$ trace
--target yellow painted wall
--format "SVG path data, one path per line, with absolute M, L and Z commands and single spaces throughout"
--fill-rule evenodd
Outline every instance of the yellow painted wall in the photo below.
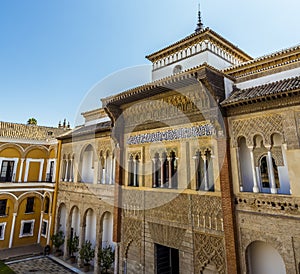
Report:
M 40 167 L 40 163 L 38 162 L 30 162 L 29 165 L 28 180 L 26 181 L 31 182 L 37 182 L 39 178 Z
M 21 153 L 15 148 L 7 148 L 1 151 L 0 152 L 0 157 L 16 158 L 20 158 L 21 157 Z
M 56 157 L 55 153 L 55 150 L 53 149 L 50 151 L 49 158 L 56 158 L 55 155 Z
M 26 155 L 26 158 L 43 159 L 46 159 L 47 157 L 47 152 L 43 150 L 39 149 L 34 149 L 30 150 Z
M 0 249 L 9 247 L 9 242 L 11 229 L 13 216 L 14 206 L 14 201 L 10 195 L 8 195 L 2 194 L 0 198 L 1 199 L 7 199 L 7 211 L 8 215 L 6 216 L 0 217 L 0 223 L 2 223 L 6 222 L 6 226 L 5 231 L 4 240 L 0 240 Z
M 18 214 L 16 220 L 15 230 L 13 243 L 13 247 L 20 246 L 28 245 L 37 243 L 39 228 L 40 221 L 41 205 L 41 201 L 36 195 L 35 197 L 34 206 L 34 213 L 25 213 L 26 206 L 27 200 L 26 198 L 22 200 L 20 204 L 19 203 Z M 21 220 L 31 220 L 34 219 L 35 221 L 34 227 L 33 236 L 28 236 L 20 238 Z M 34 196 L 29 194 L 25 197 L 30 197 Z

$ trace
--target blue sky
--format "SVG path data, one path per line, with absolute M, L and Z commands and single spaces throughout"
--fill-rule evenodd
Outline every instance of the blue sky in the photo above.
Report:
M 111 95 L 113 90 L 119 91 L 136 84 L 148 80 L 147 67 L 140 66 L 142 74 L 132 81 L 123 81 L 112 89 L 103 84 L 100 96 L 92 101 L 94 105 L 81 107 L 85 98 L 101 80 L 123 69 L 149 64 L 145 56 L 192 33 L 196 27 L 198 0 L 129 0 L 125 1 L 115 0 L 0 0 L 0 31 L 1 35 L 0 66 L 0 85 L 1 97 L 0 120 L 21 123 L 25 123 L 31 117 L 35 117 L 40 125 L 56 126 L 59 120 L 67 118 L 73 127 L 78 113 L 91 107 L 100 107 L 100 97 Z M 203 23 L 254 57 L 256 57 L 300 43 L 299 27 L 300 23 L 299 11 L 300 7 L 300 0 L 254 0 L 250 1 L 232 0 L 201 0 Z M 135 68 L 130 71 L 133 78 L 136 73 Z M 118 78 L 111 77 L 115 83 Z

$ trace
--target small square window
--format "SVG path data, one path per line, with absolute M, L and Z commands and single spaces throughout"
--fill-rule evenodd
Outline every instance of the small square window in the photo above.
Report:
M 47 237 L 47 233 L 48 221 L 44 220 L 43 219 L 41 231 L 41 235 L 44 237 Z
M 0 240 L 4 240 L 5 232 L 6 223 L 0 223 Z
M 19 237 L 32 236 L 33 236 L 34 226 L 34 224 L 35 220 L 22 220 L 21 222 L 21 226 L 20 233 Z
M 5 216 L 6 214 L 7 200 L 8 199 L 2 199 L 4 200 L 0 200 L 0 216 Z

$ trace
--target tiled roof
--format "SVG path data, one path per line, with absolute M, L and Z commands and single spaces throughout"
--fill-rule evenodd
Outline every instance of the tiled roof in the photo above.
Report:
M 245 60 L 246 61 L 250 59 L 250 60 L 253 58 L 246 53 L 233 44 L 211 29 L 207 27 L 201 30 L 202 31 L 195 32 L 176 42 L 158 51 L 146 56 L 147 59 L 153 62 L 154 58 L 161 55 L 163 52 L 170 51 L 177 51 L 177 47 L 179 47 L 183 44 L 198 37 L 199 36 L 206 35 L 206 34 L 216 38 L 229 48 L 235 52 L 241 58 Z
M 234 70 L 245 67 L 249 65 L 258 63 L 262 61 L 265 61 L 270 59 L 274 59 L 275 57 L 279 57 L 285 54 L 291 53 L 295 51 L 300 49 L 300 45 L 297 45 L 295 46 L 277 51 L 270 54 L 264 55 L 254 59 L 238 64 L 224 69 L 223 72 L 231 74 L 229 73 Z
M 261 99 L 268 97 L 274 97 L 281 96 L 288 93 L 293 92 L 300 90 L 300 76 L 297 77 L 286 79 L 258 86 L 252 87 L 247 89 L 237 90 L 233 91 L 231 95 L 220 104 L 223 106 L 228 106 Z
M 0 120 L 0 137 L 12 139 L 16 139 L 41 141 L 45 141 L 53 139 L 65 132 L 65 129 L 61 128 L 50 127 L 34 125 L 30 125 L 22 124 L 7 122 L 1 122 Z
M 103 108 L 109 104 L 113 104 L 118 105 L 118 102 L 122 101 L 123 104 L 127 102 L 126 100 L 129 98 L 134 101 L 142 98 L 146 98 L 148 96 L 153 96 L 157 94 L 157 93 L 161 93 L 167 91 L 171 89 L 175 90 L 179 88 L 181 83 L 183 87 L 186 83 L 193 84 L 198 83 L 197 75 L 200 71 L 204 72 L 208 70 L 212 71 L 217 74 L 225 75 L 217 69 L 211 66 L 206 63 L 201 64 L 201 65 L 191 68 L 185 70 L 179 73 L 156 80 L 145 84 L 108 97 L 101 99 Z M 229 78 L 234 79 L 233 77 L 227 76 Z
M 91 134 L 103 131 L 110 130 L 111 128 L 111 122 L 109 121 L 105 121 L 107 122 L 103 122 L 96 124 L 85 126 L 79 126 L 72 130 L 58 137 L 58 139 L 66 139 L 74 137 L 83 136 L 81 135 Z

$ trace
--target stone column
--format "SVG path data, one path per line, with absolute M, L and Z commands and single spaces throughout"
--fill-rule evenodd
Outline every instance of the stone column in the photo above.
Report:
M 83 224 L 80 228 L 79 243 L 79 248 L 81 248 L 81 247 L 84 243 L 85 242 L 85 238 L 86 226 L 84 225 Z M 80 266 L 84 263 L 82 259 L 81 260 L 79 256 L 78 261 L 78 266 Z
M 271 151 L 271 147 L 269 146 L 265 148 L 269 149 L 268 150 L 267 158 L 268 162 L 268 166 L 269 176 L 271 187 L 271 193 L 273 194 L 277 194 L 277 190 L 276 186 L 275 177 L 273 166 L 273 163 Z
M 105 176 L 106 172 L 104 167 L 102 170 L 102 174 L 101 183 L 104 184 L 105 184 Z
M 51 244 L 50 243 L 50 234 L 52 223 L 52 214 L 49 214 L 49 221 L 47 231 L 47 245 Z
M 98 171 L 99 173 L 98 163 L 96 160 L 94 163 L 94 172 L 93 176 L 94 174 L 93 179 L 93 184 L 97 184 L 98 182 Z
M 73 182 L 73 176 L 74 178 L 73 173 L 73 159 L 71 159 L 70 162 L 70 171 L 69 178 L 69 182 Z
M 22 180 L 23 168 L 24 160 L 26 159 L 22 158 L 21 157 L 20 168 L 19 173 L 19 177 L 18 182 L 21 182 Z
M 137 172 L 137 160 L 135 159 L 133 159 L 133 186 L 136 187 L 137 187 L 137 175 L 138 177 Z
M 41 182 L 42 180 L 43 171 L 44 165 L 44 159 L 42 159 L 40 163 L 40 168 L 38 181 Z
M 66 223 L 65 240 L 63 248 L 64 252 L 63 253 L 63 257 L 65 261 L 67 259 L 69 254 L 68 255 L 69 250 L 68 249 L 67 240 L 69 239 L 71 231 L 71 217 L 72 216 L 68 215 L 67 214 Z M 66 213 L 67 212 L 69 212 L 67 207 Z
M 238 169 L 237 167 L 238 176 L 239 184 L 240 192 L 243 192 L 243 183 L 241 173 L 240 154 L 239 156 L 240 152 L 240 148 L 238 146 L 236 149 L 236 157 L 237 165 Z
M 13 240 L 14 235 L 15 225 L 17 214 L 18 213 L 13 213 L 12 225 L 11 230 L 9 242 L 9 248 L 12 248 Z
M 120 244 L 118 243 L 116 243 L 115 246 L 115 254 L 114 269 L 114 274 L 118 274 L 118 269 L 119 269 L 118 265 L 120 257 L 119 259 L 119 257 L 120 253 L 119 255 Z
M 25 171 L 24 182 L 27 182 L 28 177 L 29 167 L 30 160 L 28 159 L 26 159 L 26 166 Z
M 40 218 L 39 230 L 38 235 L 37 243 L 39 244 L 40 243 L 41 231 L 43 219 L 43 213 L 45 212 L 41 211 Z
M 64 160 L 66 161 L 65 170 L 64 178 L 63 178 L 65 182 L 68 181 L 68 172 L 69 164 L 69 160 Z
M 160 169 L 161 167 L 161 173 L 160 171 L 161 178 L 160 187 L 163 188 L 164 182 L 164 160 L 166 160 L 162 157 L 160 159 L 161 165 Z
M 113 158 L 111 155 L 111 163 L 110 164 L 111 166 L 109 178 L 109 183 L 110 185 L 113 184 Z
M 198 176 L 198 170 L 199 160 L 200 160 L 198 155 L 196 155 L 192 157 L 194 161 L 195 170 L 194 174 L 194 178 L 191 182 L 191 189 L 193 190 L 197 190 Z M 199 187 L 200 189 L 200 186 L 201 182 L 200 182 Z
M 253 192 L 255 193 L 259 193 L 259 191 L 257 179 L 255 167 L 254 156 L 253 152 L 254 148 L 253 146 L 250 146 L 248 147 L 250 151 L 251 165 L 252 169 L 253 183 Z
M 172 188 L 172 168 L 171 163 L 172 159 L 171 157 L 167 157 L 168 165 L 168 187 L 171 188 Z
M 204 190 L 207 191 L 209 190 L 208 177 L 208 171 L 207 160 L 206 155 L 202 155 L 201 153 L 201 157 L 203 161 L 203 172 L 204 176 L 203 174 L 204 178 Z
M 158 180 L 156 171 L 156 167 L 157 159 L 155 158 L 152 159 L 153 166 L 153 170 L 152 177 L 153 175 L 152 180 L 153 180 L 152 184 L 152 186 L 154 189 L 157 185 Z

